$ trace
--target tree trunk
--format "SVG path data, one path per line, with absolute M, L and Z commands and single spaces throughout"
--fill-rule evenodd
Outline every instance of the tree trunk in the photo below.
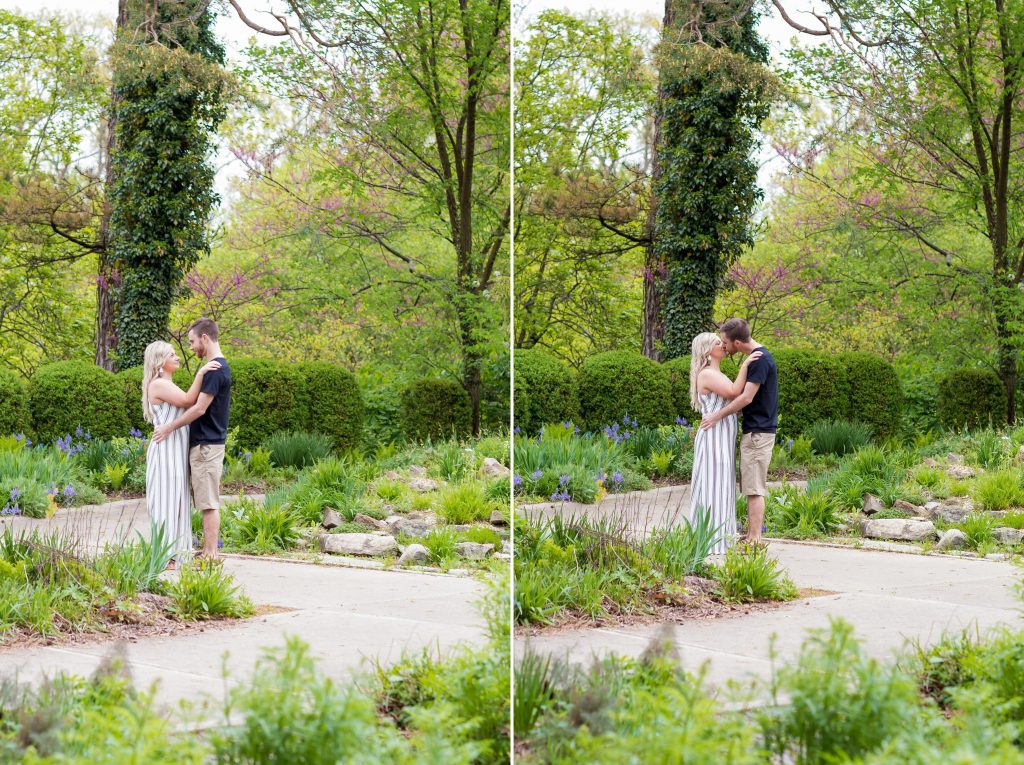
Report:
M 107 194 L 113 183 L 112 157 L 115 149 L 115 134 L 117 119 L 118 91 L 111 85 L 111 98 L 106 121 L 104 139 L 102 143 L 103 207 L 100 219 L 98 237 L 100 244 L 97 272 L 97 294 L 95 352 L 95 364 L 107 370 L 114 371 L 114 361 L 112 353 L 116 345 L 114 326 L 116 307 L 113 291 L 117 281 L 116 266 L 110 258 L 109 235 L 110 206 Z M 119 0 L 115 35 L 120 35 L 127 22 L 127 0 Z

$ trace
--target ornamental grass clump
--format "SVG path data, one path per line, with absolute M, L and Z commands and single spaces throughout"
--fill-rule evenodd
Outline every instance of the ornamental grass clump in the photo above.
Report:
M 723 600 L 738 602 L 748 602 L 772 600 L 783 601 L 794 599 L 798 593 L 795 585 L 782 568 L 778 560 L 768 556 L 767 547 L 756 545 L 752 546 L 738 545 L 728 551 L 722 564 L 712 570 Z
M 766 506 L 766 520 L 770 534 L 799 539 L 827 536 L 835 533 L 840 525 L 836 502 L 830 494 L 820 489 L 808 488 L 807 492 L 796 490 L 772 495 L 771 500 Z
M 1017 507 L 1024 506 L 1024 488 L 1019 470 L 1013 469 L 1003 469 L 979 475 L 974 481 L 972 495 L 977 505 L 986 510 L 992 511 L 1005 510 L 1011 507 Z
M 222 534 L 226 547 L 257 555 L 291 550 L 299 540 L 297 525 L 299 519 L 289 504 L 271 499 L 262 501 L 244 497 L 237 501 L 226 503 L 222 515 L 226 522 Z
M 814 423 L 807 429 L 805 436 L 810 439 L 813 451 L 818 454 L 825 455 L 843 456 L 854 452 L 870 443 L 871 439 L 871 428 L 861 422 L 840 420 L 822 420 Z
M 230 575 L 225 572 L 222 565 L 195 562 L 181 568 L 177 579 L 168 588 L 168 594 L 173 600 L 173 610 L 181 620 L 198 620 L 229 617 L 238 618 L 252 615 L 255 610 L 250 600 L 241 592 L 241 588 Z
M 333 447 L 331 438 L 325 434 L 296 431 L 282 431 L 272 435 L 262 445 L 270 454 L 271 461 L 277 467 L 291 467 L 299 469 L 311 466 L 320 460 L 330 456 Z
M 994 540 L 993 532 L 996 526 L 996 521 L 992 516 L 982 512 L 975 512 L 967 515 L 957 525 L 966 537 L 966 543 L 969 548 L 976 549 L 993 544 Z
M 491 512 L 495 507 L 495 503 L 488 499 L 484 484 L 479 481 L 470 481 L 460 484 L 446 486 L 439 492 L 436 509 L 437 516 L 440 521 L 450 524 L 464 524 L 488 519 Z

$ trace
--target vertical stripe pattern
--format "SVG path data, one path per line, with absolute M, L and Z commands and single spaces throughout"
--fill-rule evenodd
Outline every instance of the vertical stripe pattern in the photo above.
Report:
M 164 440 L 158 443 L 150 441 L 146 457 L 146 492 L 147 508 L 150 519 L 164 528 L 165 538 L 173 542 L 174 558 L 180 564 L 186 562 L 192 555 L 191 509 L 188 466 L 188 442 L 189 428 L 185 426 L 174 431 Z M 165 402 L 153 406 L 154 426 L 169 423 L 178 417 L 184 410 Z
M 694 445 L 694 462 L 691 489 L 690 518 L 695 519 L 698 512 L 710 513 L 712 526 L 718 528 L 711 554 L 724 554 L 733 542 L 737 534 L 736 511 L 736 456 L 737 414 L 731 414 L 708 430 L 697 430 Z M 725 407 L 729 402 L 714 392 L 699 395 L 703 416 L 715 412 Z

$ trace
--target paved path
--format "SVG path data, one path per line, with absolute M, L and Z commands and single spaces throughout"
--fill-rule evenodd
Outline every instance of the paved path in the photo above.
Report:
M 827 627 L 831 617 L 841 617 L 852 623 L 870 655 L 889 659 L 911 639 L 927 644 L 937 641 L 945 632 L 955 632 L 968 627 L 985 631 L 1005 623 L 1021 629 L 1021 602 L 1013 590 L 1021 578 L 1020 569 L 1006 562 L 906 554 L 773 542 L 769 550 L 781 561 L 799 587 L 831 591 L 836 593 L 802 600 L 775 611 L 719 620 L 681 623 L 671 628 L 685 667 L 690 671 L 709 661 L 709 680 L 715 685 L 750 674 L 766 678 L 770 674 L 769 637 L 776 635 L 776 648 L 783 659 L 794 656 L 809 629 Z M 640 654 L 660 626 L 589 629 L 519 640 L 518 653 L 527 641 L 534 649 L 586 663 L 596 655 L 615 653 L 633 656 Z
M 443 653 L 459 645 L 486 643 L 484 625 L 475 605 L 486 585 L 477 579 L 397 571 L 368 571 L 289 562 L 228 559 L 224 564 L 256 604 L 280 606 L 290 610 L 246 620 L 230 627 L 192 634 L 139 640 L 127 646 L 128 661 L 137 687 L 146 687 L 158 680 L 158 699 L 165 704 L 212 694 L 214 701 L 223 697 L 222 658 L 228 652 L 228 668 L 233 678 L 246 677 L 265 648 L 284 646 L 285 636 L 297 635 L 310 644 L 322 673 L 344 680 L 371 658 L 392 664 L 404 653 L 430 648 Z M 0 649 L 0 677 L 17 673 L 21 679 L 34 682 L 61 672 L 88 676 L 112 646 L 108 643 L 23 649 Z

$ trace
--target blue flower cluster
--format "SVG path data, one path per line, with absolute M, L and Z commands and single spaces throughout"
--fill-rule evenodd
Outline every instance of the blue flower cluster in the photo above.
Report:
M 569 501 L 571 498 L 568 491 L 568 487 L 570 480 L 570 476 L 564 474 L 559 477 L 559 485 L 558 490 L 551 495 L 551 501 Z
M 19 516 L 23 513 L 18 502 L 21 496 L 20 488 L 15 487 L 10 490 L 8 499 L 3 508 L 0 508 L 0 516 Z
M 143 435 L 142 431 L 134 427 L 129 430 L 129 437 L 133 438 L 142 439 Z
M 24 446 L 29 449 L 32 445 L 31 439 L 27 437 L 24 433 L 19 433 L 14 435 L 15 442 L 24 442 Z

